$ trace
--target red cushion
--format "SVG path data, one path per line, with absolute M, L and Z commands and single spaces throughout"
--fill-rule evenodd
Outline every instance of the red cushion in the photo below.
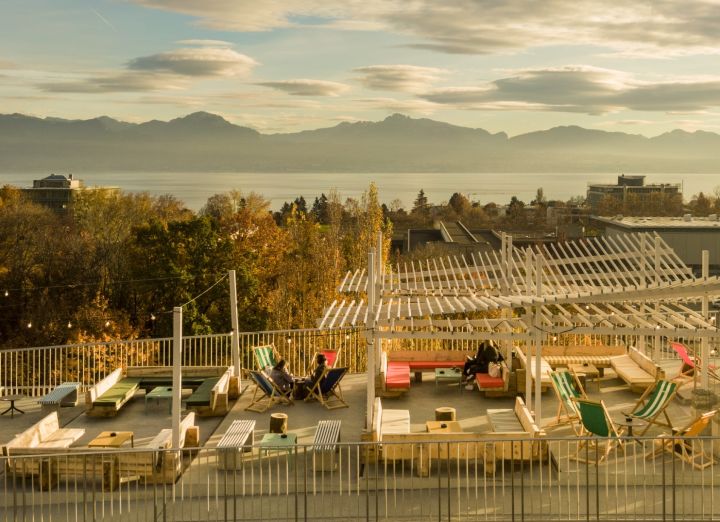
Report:
M 492 377 L 487 373 L 476 373 L 475 376 L 478 387 L 481 389 L 504 388 L 504 381 L 502 377 Z
M 451 368 L 455 367 L 462 368 L 464 365 L 464 361 L 412 361 L 408 363 L 411 370 L 417 370 L 441 368 Z
M 386 378 L 386 388 L 395 389 L 409 389 L 410 385 L 410 368 L 408 364 L 403 362 L 389 362 L 388 364 Z

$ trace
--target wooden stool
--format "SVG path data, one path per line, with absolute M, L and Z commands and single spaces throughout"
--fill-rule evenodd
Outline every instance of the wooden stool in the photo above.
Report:
M 270 417 L 270 422 L 269 433 L 287 433 L 288 415 L 284 413 L 273 413 Z
M 456 409 L 451 407 L 441 407 L 436 409 L 435 410 L 435 421 L 456 421 Z

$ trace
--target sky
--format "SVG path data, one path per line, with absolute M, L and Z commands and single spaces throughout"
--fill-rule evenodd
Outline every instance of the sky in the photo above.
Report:
M 720 0 L 508 0 L 2 0 L 0 7 L 0 113 L 21 113 L 43 117 L 85 119 L 103 115 L 126 121 L 167 120 L 200 110 L 219 114 L 234 123 L 268 133 L 289 132 L 335 125 L 342 121 L 379 120 L 395 112 L 515 135 L 565 124 L 654 136 L 674 129 L 720 131 Z

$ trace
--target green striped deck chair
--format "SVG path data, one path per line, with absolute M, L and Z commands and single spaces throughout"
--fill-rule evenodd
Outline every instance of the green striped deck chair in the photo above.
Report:
M 253 351 L 258 369 L 262 371 L 267 367 L 274 367 L 279 359 L 279 355 L 273 344 L 270 345 L 258 346 L 253 347 Z
M 577 407 L 583 429 L 581 436 L 586 437 L 579 442 L 577 452 L 572 458 L 579 461 L 595 464 L 599 464 L 607 458 L 613 450 L 619 447 L 622 448 L 621 431 L 617 429 L 611 418 L 603 401 L 597 401 L 581 398 L 573 399 Z M 605 448 L 600 446 L 604 442 Z M 583 451 L 586 446 L 587 450 Z
M 678 386 L 676 383 L 661 379 L 656 382 L 654 387 L 649 387 L 641 397 L 631 413 L 626 415 L 646 421 L 648 425 L 637 435 L 642 435 L 646 433 L 652 424 L 669 427 L 672 431 L 673 426 L 666 410 L 670 403 L 677 393 Z M 659 418 L 662 413 L 667 422 L 662 422 Z
M 579 418 L 579 413 L 576 404 L 573 399 L 582 398 L 587 398 L 584 390 L 581 384 L 574 375 L 567 371 L 562 370 L 550 372 L 549 374 L 552 386 L 558 400 L 558 409 L 555 421 L 549 425 L 553 427 L 568 424 L 571 426 L 576 435 L 580 435 Z

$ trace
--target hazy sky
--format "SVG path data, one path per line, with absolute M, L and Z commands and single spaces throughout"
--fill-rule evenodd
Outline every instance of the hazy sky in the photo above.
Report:
M 280 132 L 334 125 L 339 121 L 377 120 L 396 112 L 513 134 L 573 123 L 587 127 L 655 135 L 676 128 L 720 131 L 720 0 L 527 0 L 523 1 L 475 0 L 4 0 L 0 4 L 0 111 L 80 119 L 103 115 L 131 121 L 168 119 L 201 109 L 220 114 L 231 121 L 267 132 Z

